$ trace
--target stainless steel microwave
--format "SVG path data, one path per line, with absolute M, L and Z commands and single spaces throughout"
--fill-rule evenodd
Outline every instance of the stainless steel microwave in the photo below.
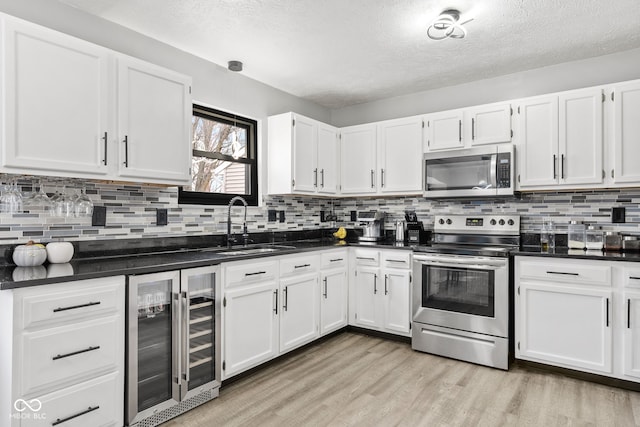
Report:
M 424 154 L 424 197 L 431 198 L 480 197 L 501 197 L 514 195 L 514 146 L 510 144 L 498 144 L 444 152 L 432 152 Z

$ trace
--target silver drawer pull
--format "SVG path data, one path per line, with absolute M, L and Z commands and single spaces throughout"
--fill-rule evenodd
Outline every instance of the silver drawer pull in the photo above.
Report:
M 293 267 L 296 269 L 301 268 L 310 267 L 310 264 L 304 264 L 302 265 L 297 265 Z
M 53 357 L 52 360 L 57 360 L 61 359 L 80 354 L 100 349 L 100 346 L 93 346 L 85 349 L 62 355 L 58 354 L 58 355 Z
M 548 271 L 545 273 L 550 274 L 568 275 L 576 276 L 579 276 L 579 273 L 564 272 Z
M 99 404 L 98 406 L 90 407 L 87 409 L 74 415 L 68 417 L 63 419 L 58 418 L 58 419 L 50 424 L 54 426 L 64 423 L 73 419 L 89 413 L 99 409 L 100 408 Z
M 256 272 L 250 273 L 245 273 L 245 276 L 252 276 L 257 275 L 266 274 L 266 271 L 260 271 Z
M 640 280 L 640 277 L 634 276 L 629 276 L 629 279 L 636 280 Z
M 375 258 L 371 257 L 356 257 L 356 259 L 361 260 L 366 260 L 375 261 Z
M 66 307 L 59 307 L 53 310 L 54 313 L 64 311 L 82 308 L 102 304 L 100 303 L 102 302 L 99 301 L 95 302 L 89 302 L 89 303 L 72 306 Z
M 330 259 L 330 262 L 336 262 L 343 261 L 343 258 L 338 258 L 334 259 Z
M 399 260 L 389 259 L 386 261 L 390 262 L 401 263 L 405 263 L 407 262 L 403 260 Z

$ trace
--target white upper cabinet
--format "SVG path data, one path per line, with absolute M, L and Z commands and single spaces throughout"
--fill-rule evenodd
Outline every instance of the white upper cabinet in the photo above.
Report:
M 320 194 L 335 195 L 338 190 L 338 171 L 339 157 L 337 129 L 331 126 L 297 114 L 291 112 L 269 117 L 268 122 L 268 194 Z
M 423 122 L 421 116 L 388 121 L 378 124 L 379 164 L 380 169 L 379 192 L 386 194 L 408 194 L 421 192 L 422 172 L 422 140 Z
M 518 125 L 516 142 L 517 146 L 518 172 L 519 187 L 553 185 L 557 183 L 558 133 L 558 101 L 557 96 L 545 96 L 527 99 L 521 102 L 517 108 L 517 121 Z
M 345 195 L 362 194 L 375 194 L 377 191 L 378 180 L 376 162 L 377 155 L 376 132 L 376 124 L 367 124 L 341 128 L 341 193 Z
M 599 88 L 567 92 L 559 95 L 559 141 L 560 161 L 559 165 L 560 175 L 560 184 L 599 184 L 603 182 L 603 91 Z
M 618 84 L 614 86 L 610 97 L 613 101 L 614 108 L 613 115 L 613 164 L 607 172 L 613 183 L 618 184 L 640 183 L 640 142 L 640 81 L 633 82 Z
M 0 15 L 3 41 L 2 62 L 3 86 L 0 92 L 4 93 L 0 110 L 4 112 L 4 126 L 2 138 L 2 162 L 3 170 L 10 173 L 33 173 L 97 178 L 107 174 L 107 149 L 109 105 L 108 99 L 109 69 L 109 54 L 108 50 L 84 41 L 23 21 Z
M 427 131 L 425 134 L 426 140 L 425 151 L 431 151 L 455 149 L 464 147 L 462 123 L 464 118 L 463 110 L 454 110 L 435 113 L 425 116 L 426 126 Z
M 603 142 L 603 91 L 599 88 L 590 88 L 553 95 L 525 99 L 518 102 L 516 117 L 518 125 L 515 141 L 517 147 L 518 169 L 518 188 L 523 190 L 563 188 L 586 188 L 602 186 L 604 181 L 603 164 L 604 147 Z
M 464 110 L 465 123 L 471 131 L 470 142 L 471 146 L 480 145 L 510 142 L 512 138 L 511 120 L 512 110 L 510 104 L 489 104 L 466 109 Z
M 92 178 L 185 185 L 190 179 L 191 150 L 190 141 L 192 104 L 189 77 L 127 56 L 62 33 L 1 14 L 3 44 L 2 59 L 3 100 L 0 109 L 5 125 L 2 136 L 2 171 L 10 173 L 36 174 L 77 178 Z
M 151 64 L 121 55 L 118 59 L 118 96 L 119 176 L 140 178 L 148 182 L 163 182 L 181 184 L 187 184 L 190 179 L 191 153 L 190 141 L 192 106 L 190 91 L 191 78 Z

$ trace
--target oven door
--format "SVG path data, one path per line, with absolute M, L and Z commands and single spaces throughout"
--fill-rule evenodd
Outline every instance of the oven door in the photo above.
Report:
M 433 254 L 414 254 L 413 322 L 502 337 L 508 337 L 508 258 L 480 257 Z

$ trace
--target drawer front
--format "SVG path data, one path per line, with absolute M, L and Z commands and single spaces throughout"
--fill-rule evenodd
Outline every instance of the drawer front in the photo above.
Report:
M 267 280 L 271 280 L 276 278 L 278 274 L 278 260 L 269 260 L 271 261 L 259 262 L 239 262 L 230 263 L 229 265 L 223 266 L 223 272 L 224 282 L 226 287 L 242 285 Z
M 53 423 L 61 427 L 75 427 L 98 426 L 102 427 L 121 426 L 123 419 L 123 381 L 121 372 L 117 372 L 34 399 L 24 399 L 34 411 L 27 408 L 22 412 L 21 427 L 51 427 Z
M 89 379 L 108 372 L 117 370 L 124 355 L 122 316 L 111 316 L 62 327 L 23 333 L 21 339 L 21 374 L 20 393 L 25 396 L 43 393 Z
M 624 274 L 623 278 L 624 282 L 624 286 L 629 288 L 636 289 L 640 289 L 640 268 L 624 268 Z
M 546 258 L 543 260 L 520 260 L 519 265 L 519 275 L 520 279 L 529 279 L 567 283 L 593 285 L 606 286 L 611 286 L 611 267 L 605 264 L 600 266 L 597 261 L 589 261 L 564 259 L 554 260 Z
M 356 249 L 354 256 L 356 265 L 362 265 L 379 266 L 379 251 L 373 250 L 366 250 Z
M 320 261 L 318 255 L 309 255 L 307 256 L 292 256 L 281 259 L 280 264 L 280 276 L 283 277 L 297 274 L 313 272 L 318 272 Z
M 49 327 L 64 323 L 123 312 L 125 299 L 124 292 L 124 276 L 116 276 L 118 277 L 73 282 L 62 284 L 42 286 L 25 290 L 17 294 L 21 301 L 19 305 L 22 316 L 22 327 L 28 329 L 42 327 Z
M 411 269 L 411 251 L 395 250 L 397 251 L 383 252 L 382 255 L 382 263 L 383 267 L 388 268 Z
M 340 250 L 336 251 L 326 252 L 321 254 L 321 269 L 334 268 L 345 267 L 347 264 L 347 250 Z

